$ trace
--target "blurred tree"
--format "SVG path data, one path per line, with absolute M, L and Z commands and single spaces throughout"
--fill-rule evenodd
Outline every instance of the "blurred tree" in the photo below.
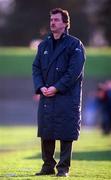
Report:
M 71 34 L 76 36 L 82 40 L 84 44 L 88 44 L 89 34 L 88 23 L 87 16 L 85 12 L 85 10 L 86 0 L 81 0 L 77 1 L 71 0 L 46 0 L 48 1 L 38 0 L 40 1 L 34 0 L 29 1 L 23 0 L 15 0 L 15 7 L 14 12 L 7 17 L 7 23 L 3 31 L 2 32 L 2 40 L 4 43 L 4 45 L 8 45 L 25 46 L 29 45 L 30 41 L 34 39 L 41 38 L 46 34 L 49 28 L 49 13 L 50 9 L 57 7 L 60 7 L 68 10 L 70 14 L 71 18 L 71 28 L 70 32 Z
M 41 2 L 41 1 L 32 0 L 32 1 L 20 0 L 15 0 L 15 9 L 14 13 L 10 16 L 8 17 L 8 21 L 7 26 L 8 32 L 7 32 L 5 37 L 7 37 L 8 41 L 8 45 L 14 45 L 21 46 L 29 45 L 29 43 L 34 37 L 34 39 L 38 37 L 39 37 L 40 28 L 44 28 L 42 26 L 43 24 L 45 28 L 47 24 L 47 22 L 44 11 L 44 7 L 47 9 L 48 7 L 47 1 L 44 1 L 44 6 L 43 5 Z
M 110 47 L 111 45 L 111 0 L 105 0 L 103 4 L 102 8 L 99 14 L 100 14 L 100 18 L 99 22 L 102 27 L 104 30 L 106 38 L 109 43 Z
M 7 26 L 7 22 L 8 18 L 12 13 L 13 15 L 15 4 L 14 0 L 0 0 L 0 45 L 3 45 L 4 44 L 5 36 L 5 32 L 7 31 L 7 27 L 6 29 Z
M 86 12 L 89 22 L 89 43 L 87 43 L 91 46 L 97 46 L 95 47 L 106 46 L 108 44 L 104 34 L 104 24 L 102 27 L 100 24 L 100 20 L 102 16 L 100 15 L 101 9 L 103 9 L 104 4 L 106 1 L 107 0 L 102 0 L 97 2 L 97 0 L 86 0 Z

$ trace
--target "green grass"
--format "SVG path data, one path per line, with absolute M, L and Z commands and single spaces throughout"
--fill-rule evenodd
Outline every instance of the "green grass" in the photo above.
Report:
M 32 63 L 34 59 L 35 53 L 36 55 L 36 50 L 31 50 L 28 48 L 0 48 L 0 76 L 4 77 L 11 76 L 28 76 L 30 77 L 32 73 L 31 70 L 32 72 Z
M 39 171 L 41 167 L 42 163 L 40 149 L 40 139 L 36 137 L 36 127 L 21 126 L 17 127 L 10 127 L 4 126 L 0 128 L 0 178 L 4 180 L 7 179 L 17 179 L 34 180 L 32 179 L 39 180 L 46 180 L 59 179 L 54 176 L 46 176 L 48 177 L 42 176 L 38 178 L 34 176 L 35 172 Z M 72 162 L 71 164 L 70 175 L 67 179 L 72 180 L 111 180 L 111 136 L 103 136 L 100 130 L 94 129 L 92 130 L 82 129 L 81 133 L 80 138 L 77 142 L 73 143 Z M 57 162 L 59 159 L 59 142 L 57 140 L 55 157 Z M 65 178 L 60 178 L 61 180 Z
M 32 71 L 32 63 L 36 54 L 36 50 L 32 50 L 28 48 L 17 48 L 13 47 L 15 48 L 0 48 L 0 76 L 22 76 L 27 76 L 31 77 Z M 85 76 L 88 77 L 105 77 L 110 78 L 111 76 L 111 48 L 86 48 L 86 55 L 87 57 L 85 69 Z
M 86 51 L 86 55 L 87 59 L 86 60 L 85 73 L 86 77 L 95 77 L 93 78 L 99 77 L 103 77 L 110 78 L 111 76 L 111 48 L 87 48 Z

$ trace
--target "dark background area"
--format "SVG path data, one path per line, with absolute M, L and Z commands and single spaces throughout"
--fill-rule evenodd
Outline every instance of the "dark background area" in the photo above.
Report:
M 26 0 L 1 0 L 0 3 L 0 46 L 28 46 L 33 39 L 40 39 L 44 37 L 47 33 L 49 29 L 49 12 L 52 8 L 59 7 L 63 8 L 68 10 L 71 18 L 71 26 L 70 33 L 80 38 L 85 45 L 98 46 L 107 45 L 111 45 L 111 34 L 110 36 L 111 28 L 111 0 L 102 0 L 100 1 L 92 0 L 45 0 L 47 1 L 41 0 L 30 0 L 32 1 Z

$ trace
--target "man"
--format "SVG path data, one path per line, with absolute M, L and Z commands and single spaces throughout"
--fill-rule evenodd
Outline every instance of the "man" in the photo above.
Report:
M 44 175 L 55 174 L 55 167 L 56 165 L 57 172 L 56 176 L 68 176 L 71 158 L 71 154 L 72 144 L 73 140 L 77 140 L 79 135 L 80 130 L 81 116 L 81 93 L 83 74 L 84 61 L 85 61 L 84 53 L 84 49 L 82 43 L 76 38 L 68 35 L 67 31 L 70 26 L 70 22 L 69 15 L 67 11 L 59 8 L 55 8 L 50 13 L 50 27 L 51 33 L 39 46 L 37 55 L 33 64 L 33 78 L 35 90 L 35 94 L 40 94 L 40 99 L 38 111 L 38 135 L 41 139 L 42 158 L 44 163 L 40 172 L 35 175 Z M 60 140 L 60 160 L 57 164 L 54 158 L 55 144 L 55 140 Z

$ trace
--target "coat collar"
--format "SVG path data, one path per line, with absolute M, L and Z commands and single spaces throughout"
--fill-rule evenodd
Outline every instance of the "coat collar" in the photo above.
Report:
M 53 35 L 52 32 L 50 32 L 47 37 L 48 40 L 53 39 Z M 66 30 L 65 30 L 62 35 L 62 39 L 65 38 L 66 35 L 68 35 L 68 31 Z

